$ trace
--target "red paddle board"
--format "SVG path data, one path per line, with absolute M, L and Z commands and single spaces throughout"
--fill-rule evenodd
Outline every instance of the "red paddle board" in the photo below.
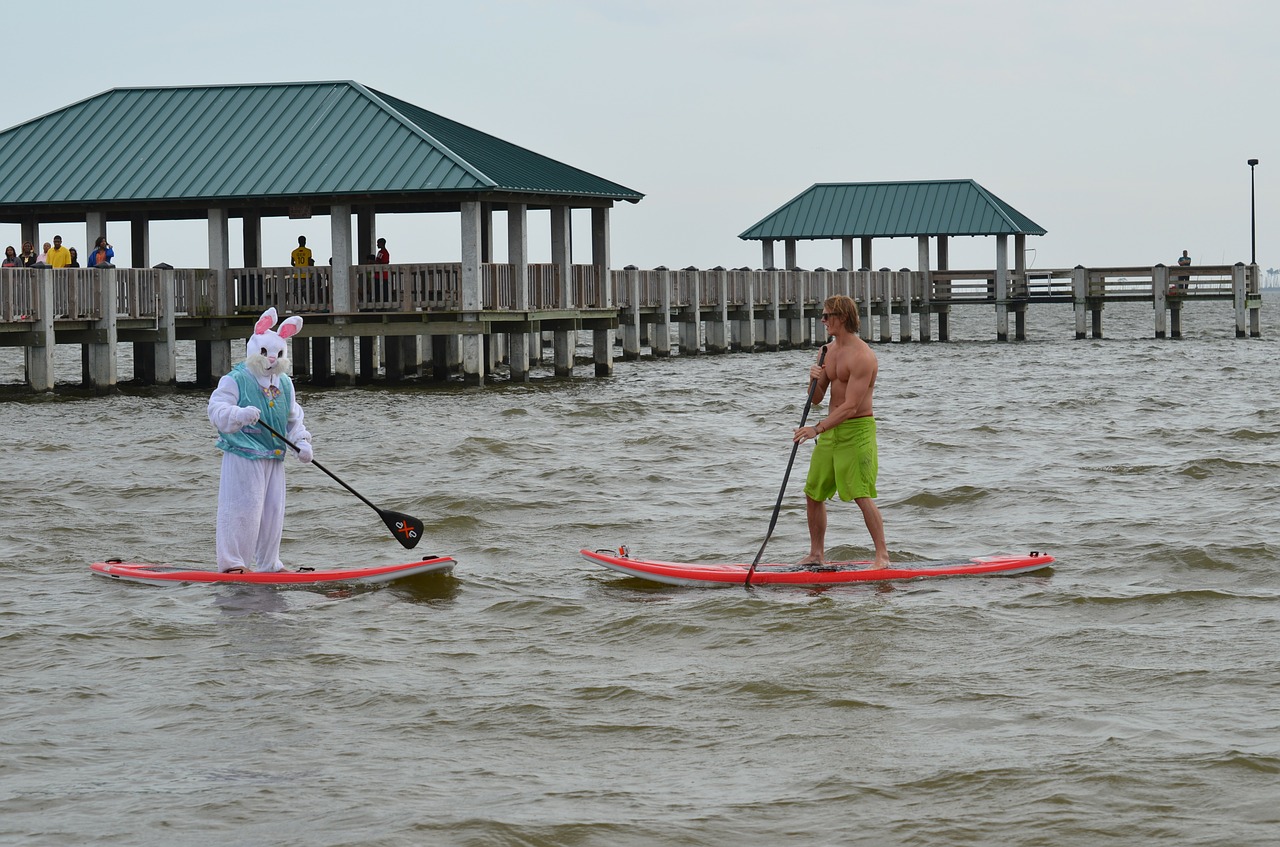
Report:
M 871 562 L 846 562 L 815 566 L 804 566 L 789 564 L 759 564 L 751 576 L 751 585 L 786 585 L 813 586 L 882 581 L 895 581 L 943 577 L 1021 574 L 1049 567 L 1055 560 L 1050 555 L 1033 552 L 1027 555 L 991 555 L 941 561 L 929 561 L 894 564 L 886 568 L 875 568 Z M 580 553 L 588 560 L 626 575 L 667 584 L 685 586 L 729 586 L 745 584 L 750 565 L 741 563 L 725 564 L 702 564 L 647 560 L 631 557 L 623 547 L 619 552 L 582 549 Z
M 115 560 L 90 564 L 93 573 L 112 579 L 161 585 L 188 582 L 231 584 L 249 584 L 283 586 L 305 586 L 331 583 L 374 584 L 430 573 L 448 572 L 455 566 L 455 560 L 449 557 L 431 557 L 415 562 L 392 565 L 352 568 L 310 569 L 268 573 L 222 573 L 215 570 L 160 564 L 128 563 Z

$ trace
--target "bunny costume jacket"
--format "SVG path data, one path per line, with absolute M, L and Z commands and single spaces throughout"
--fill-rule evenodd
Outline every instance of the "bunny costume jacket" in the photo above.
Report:
M 284 571 L 279 555 L 285 508 L 284 444 L 259 423 L 240 425 L 241 408 L 257 407 L 260 419 L 298 445 L 312 438 L 303 423 L 304 413 L 296 401 L 292 382 L 286 374 L 255 376 L 242 362 L 220 380 L 208 403 L 208 417 L 219 433 L 218 447 L 223 450 L 216 539 L 218 570 L 225 571 L 234 568 L 257 571 Z

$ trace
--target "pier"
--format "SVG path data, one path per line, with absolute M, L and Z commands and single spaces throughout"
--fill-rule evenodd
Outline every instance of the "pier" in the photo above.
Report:
M 213 363 L 231 357 L 266 307 L 305 317 L 304 329 L 292 342 L 295 375 L 322 386 L 423 376 L 480 383 L 504 367 L 512 380 L 529 379 L 530 365 L 543 362 L 543 335 L 591 331 L 596 376 L 611 375 L 619 339 L 622 360 L 638 359 L 644 344 L 656 356 L 780 350 L 814 344 L 823 300 L 844 293 L 860 304 L 862 338 L 874 343 L 949 341 L 953 309 L 991 309 L 994 341 L 1025 341 L 1027 309 L 1069 305 L 1076 338 L 1103 338 L 1105 307 L 1116 302 L 1151 302 L 1155 338 L 1180 337 L 1182 309 L 1207 301 L 1232 301 L 1236 338 L 1260 336 L 1259 266 L 1135 267 L 1061 269 L 1000 273 L 995 270 L 882 270 L 622 269 L 601 276 L 596 265 L 527 265 L 480 263 L 477 274 L 464 274 L 461 263 L 350 266 L 348 296 L 335 302 L 331 267 L 262 267 L 228 269 L 0 269 L 0 346 L 24 349 L 27 385 L 35 392 L 51 391 L 57 345 L 79 346 L 84 386 L 107 391 L 118 383 L 118 345 L 133 344 L 134 382 L 171 385 L 176 381 L 178 342 L 195 342 L 197 385 L 210 388 L 221 374 Z M 556 375 L 571 375 L 575 363 L 556 350 L 553 365 Z M 479 356 L 465 357 L 463 338 L 479 339 Z M 337 341 L 344 340 L 357 355 L 341 358 Z M 467 291 L 470 278 L 480 290 Z

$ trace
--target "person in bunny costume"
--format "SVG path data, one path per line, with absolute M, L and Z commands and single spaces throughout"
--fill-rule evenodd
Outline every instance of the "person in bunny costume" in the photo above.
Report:
M 220 435 L 216 446 L 223 451 L 216 532 L 216 554 L 218 571 L 269 572 L 286 570 L 279 558 L 285 508 L 285 445 L 258 422 L 264 422 L 298 446 L 298 459 L 307 464 L 314 458 L 310 438 L 290 377 L 286 341 L 300 330 L 304 322 L 298 315 L 285 319 L 276 331 L 277 311 L 270 307 L 258 320 L 246 346 L 246 359 L 221 378 L 208 403 L 208 418 Z

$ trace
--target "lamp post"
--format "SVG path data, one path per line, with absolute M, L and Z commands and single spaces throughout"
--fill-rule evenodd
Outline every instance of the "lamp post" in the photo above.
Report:
M 1256 264 L 1256 209 L 1254 183 L 1254 168 L 1259 162 L 1257 158 L 1252 158 L 1246 161 L 1250 168 L 1251 196 L 1251 264 Z

